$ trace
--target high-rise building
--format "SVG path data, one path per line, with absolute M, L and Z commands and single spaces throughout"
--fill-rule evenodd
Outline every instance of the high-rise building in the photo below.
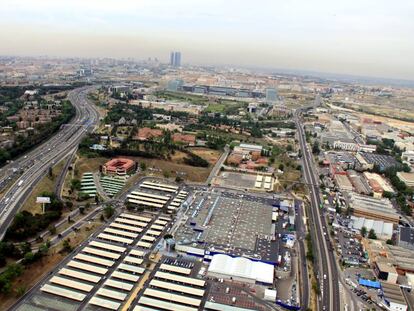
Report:
M 181 52 L 171 52 L 170 55 L 170 66 L 175 67 L 180 67 L 181 65 Z
M 175 67 L 180 67 L 181 65 L 181 52 L 176 52 L 175 55 Z
M 266 102 L 276 102 L 278 99 L 277 90 L 274 88 L 267 88 L 265 92 L 266 98 Z
M 174 66 L 175 54 L 175 52 L 171 52 L 170 55 L 170 66 Z

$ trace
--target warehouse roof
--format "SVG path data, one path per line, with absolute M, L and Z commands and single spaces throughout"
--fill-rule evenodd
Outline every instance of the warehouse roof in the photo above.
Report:
M 269 284 L 273 283 L 273 265 L 267 264 L 266 263 L 253 261 L 243 257 L 239 257 L 233 258 L 227 255 L 222 254 L 218 254 L 213 256 L 210 266 L 208 270 L 210 272 L 226 275 L 245 278 L 249 279 L 253 279 L 256 281 Z

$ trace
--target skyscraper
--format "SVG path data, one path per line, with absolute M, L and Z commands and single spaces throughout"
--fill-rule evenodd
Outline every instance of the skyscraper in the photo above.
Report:
M 176 67 L 180 67 L 181 65 L 181 52 L 176 52 L 175 55 L 175 65 Z
M 175 67 L 180 67 L 181 65 L 181 52 L 171 52 L 170 55 L 170 66 Z
M 274 88 L 267 88 L 265 92 L 266 98 L 266 102 L 271 103 L 276 102 L 278 99 L 277 90 Z
M 175 52 L 171 52 L 170 55 L 170 66 L 174 66 Z

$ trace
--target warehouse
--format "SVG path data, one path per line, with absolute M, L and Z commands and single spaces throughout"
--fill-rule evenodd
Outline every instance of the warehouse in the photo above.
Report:
M 383 296 L 385 304 L 388 306 L 389 310 L 394 311 L 404 311 L 408 309 L 408 307 L 402 292 L 399 286 L 400 285 L 390 284 L 385 282 L 381 282 L 381 287 L 383 292 Z
M 274 276 L 274 266 L 266 263 L 253 261 L 246 258 L 240 257 L 234 258 L 224 254 L 218 254 L 213 256 L 208 270 L 207 275 L 218 278 L 225 278 L 253 284 L 257 282 L 265 284 L 273 284 Z
M 392 238 L 393 231 L 394 225 L 393 223 L 386 222 L 378 220 L 368 219 L 360 217 L 351 216 L 351 220 L 349 224 L 349 228 L 359 233 L 364 226 L 368 233 L 372 228 L 376 234 L 378 238 L 385 241 Z
M 353 189 L 352 183 L 350 181 L 347 175 L 337 174 L 336 174 L 334 178 L 336 183 L 338 187 L 341 191 L 352 191 Z
M 390 200 L 384 198 L 380 199 L 367 196 L 363 196 L 353 193 L 349 194 L 349 204 L 353 211 L 353 215 L 358 217 L 362 217 L 370 219 L 379 220 L 396 224 L 399 224 L 400 216 L 394 208 Z

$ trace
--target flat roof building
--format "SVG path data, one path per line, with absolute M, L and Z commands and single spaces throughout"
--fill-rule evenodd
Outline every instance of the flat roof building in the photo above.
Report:
M 353 211 L 354 216 L 377 220 L 381 220 L 387 222 L 398 224 L 400 219 L 400 216 L 394 208 L 390 200 L 383 198 L 380 199 L 367 196 L 363 196 L 352 192 L 349 196 L 349 204 Z
M 334 178 L 336 183 L 341 191 L 352 191 L 353 189 L 352 183 L 350 181 L 347 175 L 336 174 Z
M 383 298 L 385 303 L 389 308 L 389 310 L 394 311 L 404 311 L 408 309 L 407 303 L 404 297 L 399 285 L 391 284 L 385 282 L 381 282 L 381 285 L 383 293 Z
M 414 250 L 414 228 L 408 227 L 400 227 L 400 228 L 398 236 L 398 246 L 409 249 Z
M 267 284 L 273 284 L 274 276 L 274 266 L 270 264 L 250 260 L 246 258 L 240 257 L 233 258 L 233 257 L 223 254 L 218 254 L 213 256 L 213 257 L 208 270 L 208 275 L 218 277 L 231 279 L 254 284 L 257 282 Z
M 358 232 L 364 227 L 366 228 L 368 232 L 372 229 L 374 230 L 378 238 L 385 241 L 392 238 L 393 231 L 394 225 L 393 223 L 386 222 L 379 220 L 368 219 L 361 217 L 359 217 L 351 216 L 351 220 L 349 224 L 349 228 L 358 231 Z

